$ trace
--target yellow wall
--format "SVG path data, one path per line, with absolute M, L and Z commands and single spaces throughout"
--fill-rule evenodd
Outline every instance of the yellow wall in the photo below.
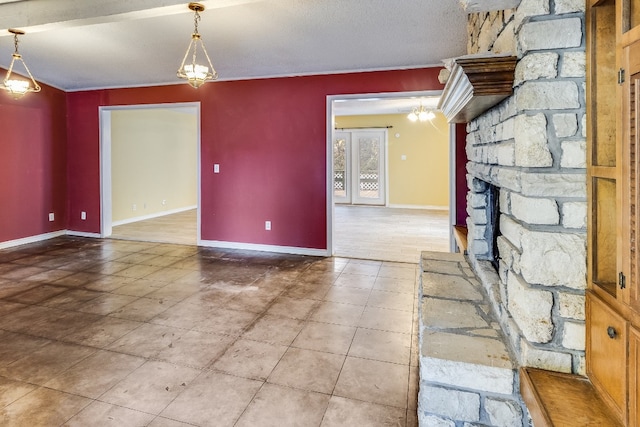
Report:
M 440 113 L 436 113 L 436 118 L 429 122 L 410 122 L 405 114 L 374 115 L 360 116 L 339 116 L 335 118 L 336 128 L 392 126 L 388 131 L 388 161 L 389 180 L 387 184 L 389 189 L 389 206 L 437 207 L 449 208 L 449 126 L 444 116 Z M 406 160 L 402 160 L 402 155 L 406 155 Z
M 132 218 L 158 215 L 165 211 L 172 211 L 197 205 L 197 118 L 195 114 L 190 114 L 176 110 L 155 108 L 144 109 L 116 110 L 111 113 L 111 122 L 112 204 L 112 218 L 114 222 L 125 221 Z M 132 210 L 135 203 L 137 210 Z

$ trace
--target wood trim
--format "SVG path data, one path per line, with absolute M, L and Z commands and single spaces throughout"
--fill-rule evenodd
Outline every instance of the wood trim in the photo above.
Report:
M 468 246 L 468 231 L 467 227 L 459 225 L 453 225 L 453 234 L 456 241 L 458 247 L 462 253 L 466 253 Z
M 600 398 L 592 384 L 587 378 L 578 375 L 555 372 L 523 366 L 520 370 L 520 391 L 535 426 L 540 427 L 567 426 L 596 426 L 619 427 L 623 426 L 620 422 Z
M 640 331 L 634 328 L 631 328 L 629 338 L 629 392 L 629 424 L 632 426 L 640 426 L 640 392 L 638 388 L 640 380 Z
M 529 368 L 520 368 L 520 391 L 526 406 L 529 411 L 532 420 L 536 427 L 553 427 L 553 424 L 541 399 L 537 389 L 529 374 Z
M 463 57 L 455 59 L 451 74 L 443 91 L 438 107 L 446 117 L 449 122 L 458 123 L 467 123 L 508 97 L 512 95 L 515 70 L 517 60 L 516 56 L 484 56 L 482 57 Z
M 616 167 L 598 166 L 592 166 L 588 169 L 590 169 L 590 176 L 597 178 L 602 178 L 616 180 L 618 172 Z

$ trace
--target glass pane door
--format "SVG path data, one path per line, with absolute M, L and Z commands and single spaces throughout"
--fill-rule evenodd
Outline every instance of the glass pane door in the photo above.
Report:
M 335 132 L 333 140 L 333 181 L 334 201 L 337 203 L 351 203 L 351 166 L 351 133 L 347 132 Z
M 352 133 L 353 155 L 353 203 L 361 204 L 384 205 L 385 201 L 385 191 L 384 180 L 385 168 L 384 155 L 385 131 L 359 131 Z

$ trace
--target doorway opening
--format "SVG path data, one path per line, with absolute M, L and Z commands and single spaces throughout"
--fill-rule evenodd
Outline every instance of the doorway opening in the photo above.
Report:
M 328 178 L 327 189 L 328 250 L 334 256 L 417 263 L 422 250 L 452 251 L 451 226 L 455 221 L 455 129 L 436 108 L 441 91 L 331 96 L 327 98 L 327 174 Z M 371 148 L 362 155 L 353 141 L 360 131 L 368 138 L 367 132 L 377 132 L 384 136 L 379 158 L 380 166 L 359 171 L 358 162 L 366 162 L 371 156 Z M 421 107 L 434 112 L 435 116 L 426 121 L 411 122 L 407 116 L 414 108 Z M 372 191 L 373 197 L 357 197 Z
M 200 103 L 180 103 L 107 107 L 100 107 L 101 209 L 101 236 L 121 239 L 195 245 L 200 244 Z

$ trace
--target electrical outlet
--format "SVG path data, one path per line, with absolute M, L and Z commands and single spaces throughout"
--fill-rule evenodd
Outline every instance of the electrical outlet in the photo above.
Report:
M 53 221 L 55 220 L 55 216 L 54 213 L 49 213 L 48 217 L 49 221 Z
M 132 206 L 132 211 L 136 211 L 137 210 L 137 206 L 138 205 L 134 204 Z
M 220 171 L 220 166 L 219 164 L 215 164 L 214 163 L 213 168 L 214 173 L 219 173 Z
M 86 220 L 87 216 L 87 215 L 85 211 L 82 211 L 81 214 L 81 220 Z
M 165 206 L 167 202 L 166 199 L 163 199 L 162 201 L 162 205 Z
M 265 230 L 271 230 L 271 221 L 265 221 Z

